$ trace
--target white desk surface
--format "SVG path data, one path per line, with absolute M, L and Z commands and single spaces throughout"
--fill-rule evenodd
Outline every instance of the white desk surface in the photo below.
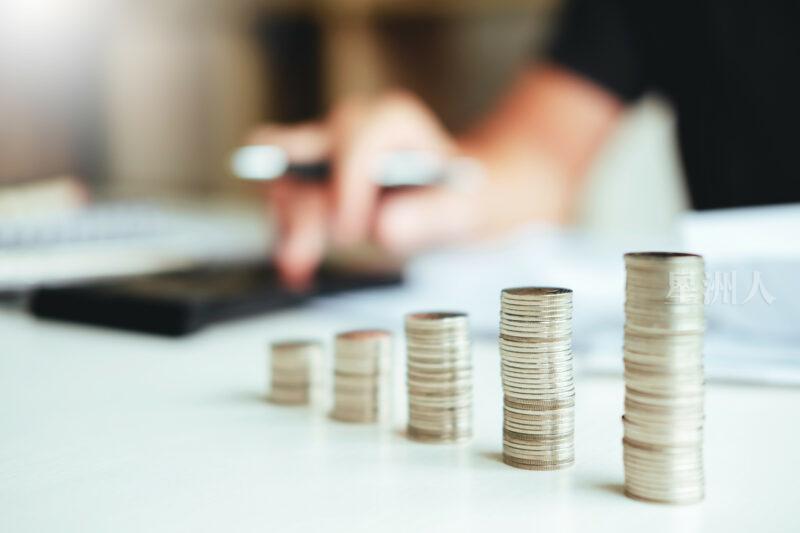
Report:
M 708 389 L 706 453 L 707 499 L 703 504 L 675 507 L 635 502 L 622 496 L 621 421 L 623 388 L 621 379 L 578 376 L 576 466 L 563 472 L 531 472 L 501 464 L 501 404 L 498 359 L 493 343 L 479 343 L 475 349 L 476 438 L 464 446 L 417 444 L 403 437 L 402 351 L 396 359 L 394 417 L 385 426 L 360 426 L 334 422 L 325 417 L 325 408 L 285 408 L 264 401 L 267 339 L 318 332 L 328 338 L 336 329 L 367 326 L 300 310 L 218 326 L 185 340 L 172 340 L 38 321 L 5 309 L 0 317 L 0 531 L 9 533 L 42 532 L 123 532 L 446 531 L 612 531 L 759 531 L 800 531 L 799 389 L 710 385 Z

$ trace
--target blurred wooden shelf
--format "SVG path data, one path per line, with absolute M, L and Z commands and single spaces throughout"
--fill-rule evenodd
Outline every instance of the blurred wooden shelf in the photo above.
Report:
M 476 16 L 495 13 L 519 12 L 526 13 L 548 10 L 558 7 L 564 0 L 398 0 L 263 0 L 253 3 L 259 7 L 269 9 L 314 12 L 326 17 L 375 16 Z

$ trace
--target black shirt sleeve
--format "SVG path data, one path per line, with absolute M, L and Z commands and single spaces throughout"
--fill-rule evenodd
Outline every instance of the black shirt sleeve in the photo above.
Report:
M 554 41 L 550 48 L 548 56 L 553 62 L 593 81 L 616 95 L 624 101 L 629 102 L 639 98 L 647 89 L 642 44 L 635 34 L 642 29 L 632 22 L 626 0 L 566 0 Z

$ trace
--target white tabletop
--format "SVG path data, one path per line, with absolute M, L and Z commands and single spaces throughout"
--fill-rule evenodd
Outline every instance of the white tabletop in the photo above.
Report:
M 800 531 L 798 476 L 800 389 L 708 386 L 706 451 L 707 499 L 701 504 L 679 507 L 643 503 L 624 498 L 621 441 L 622 380 L 579 375 L 577 386 L 576 465 L 562 472 L 529 472 L 501 464 L 501 404 L 498 357 L 492 342 L 479 342 L 475 348 L 476 437 L 466 446 L 411 443 L 403 434 L 405 417 L 401 341 L 397 342 L 394 413 L 391 422 L 380 426 L 349 425 L 328 420 L 325 406 L 284 408 L 265 402 L 266 361 L 264 346 L 268 339 L 317 333 L 327 339 L 336 329 L 368 326 L 310 311 L 294 311 L 220 326 L 179 341 L 69 325 L 38 322 L 14 311 L 0 311 L 0 532 L 190 532 L 490 530 L 613 531 Z

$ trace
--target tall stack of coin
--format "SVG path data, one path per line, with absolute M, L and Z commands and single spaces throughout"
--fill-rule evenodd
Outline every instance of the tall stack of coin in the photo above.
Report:
M 340 333 L 335 338 L 334 386 L 334 406 L 330 417 L 341 421 L 367 423 L 378 421 L 380 417 L 390 362 L 392 346 L 392 334 L 382 330 L 357 330 Z
M 501 292 L 500 347 L 502 384 L 504 393 L 503 461 L 510 466 L 533 470 L 556 470 L 574 465 L 574 387 L 571 344 L 572 294 L 571 289 L 538 287 L 508 288 Z
M 405 326 L 407 350 L 407 378 L 409 409 L 409 417 L 407 431 L 410 438 L 430 442 L 455 442 L 467 440 L 472 436 L 472 373 L 471 344 L 467 314 L 450 312 L 423 312 L 406 315 Z
M 271 386 L 270 399 L 275 403 L 300 405 L 309 403 L 313 369 L 319 362 L 322 352 L 322 347 L 319 342 L 310 340 L 303 340 L 299 341 L 284 341 L 271 344 Z
M 704 265 L 702 257 L 690 254 L 666 253 L 633 253 L 625 255 L 627 275 L 625 311 L 626 315 L 624 348 L 625 380 L 626 389 L 623 439 L 626 494 L 633 498 L 664 503 L 690 503 L 704 498 L 703 444 L 704 400 L 704 379 L 702 351 L 704 328 Z

